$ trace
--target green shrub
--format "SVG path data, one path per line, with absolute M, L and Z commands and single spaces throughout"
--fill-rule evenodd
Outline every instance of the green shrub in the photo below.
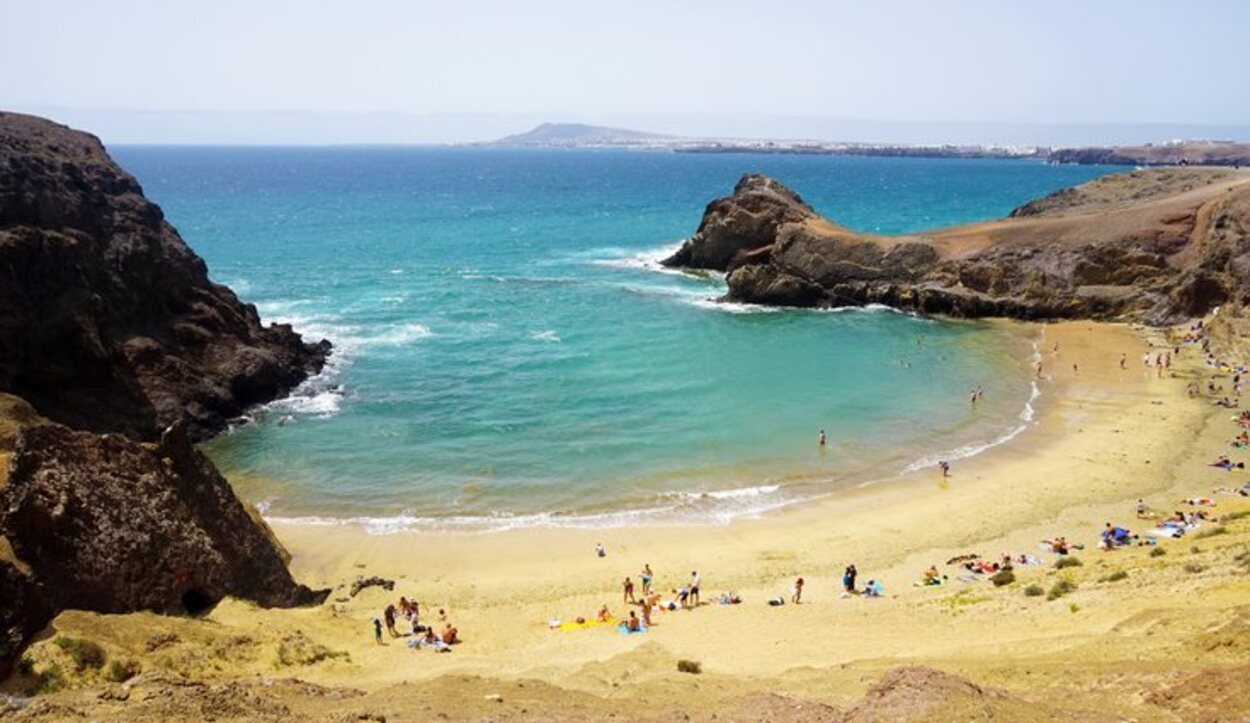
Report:
M 1118 570 L 1100 579 L 1101 582 L 1116 582 L 1129 578 L 1129 573 L 1124 570 Z
M 1245 510 L 1240 510 L 1223 515 L 1223 522 L 1227 522 L 1246 518 L 1250 516 L 1250 508 Z
M 1052 601 L 1060 598 L 1076 590 L 1077 584 L 1066 579 L 1062 579 L 1055 582 L 1047 594 L 1047 600 Z
M 33 674 L 34 670 L 34 660 L 28 656 L 22 656 L 19 660 L 16 667 L 18 673 L 22 676 L 29 676 Z
M 1165 550 L 1161 547 L 1155 546 L 1148 555 L 1151 557 L 1159 557 L 1163 556 L 1167 554 Z
M 1069 607 L 1070 612 L 1074 614 L 1081 610 L 1080 606 L 1072 602 Z
M 1024 589 L 1024 593 L 1026 596 L 1033 597 L 1042 596 L 1045 592 L 1043 586 L 1036 584 L 1030 584 Z
M 138 661 L 132 660 L 121 661 L 117 660 L 112 660 L 109 664 L 103 676 L 111 682 L 122 683 L 138 675 L 141 671 L 141 667 Z
M 1015 582 L 1015 576 L 1012 570 L 1001 570 L 989 578 L 995 587 L 1005 586 Z
M 699 662 L 682 659 L 677 662 L 677 668 L 679 672 L 694 674 L 701 674 L 701 665 Z
M 1060 557 L 1053 566 L 1057 569 L 1063 569 L 1071 567 L 1078 567 L 1083 566 L 1083 562 L 1079 558 L 1072 556 Z
M 1204 539 L 1219 535 L 1229 534 L 1227 528 L 1222 526 L 1214 527 L 1202 530 L 1194 534 L 1194 539 Z
M 106 660 L 106 654 L 102 647 L 92 641 L 64 636 L 58 636 L 52 643 L 69 655 L 74 662 L 77 672 L 83 672 L 89 668 L 96 669 L 102 668 Z
M 1207 568 L 1202 565 L 1195 563 L 1187 563 L 1183 568 L 1186 572 L 1194 574 L 1202 572 Z
M 29 695 L 37 695 L 51 693 L 58 691 L 63 687 L 65 682 L 62 670 L 59 664 L 52 663 L 45 669 L 36 673 L 32 684 L 28 689 Z

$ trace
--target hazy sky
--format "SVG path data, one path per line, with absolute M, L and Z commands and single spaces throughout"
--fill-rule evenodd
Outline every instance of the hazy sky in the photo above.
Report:
M 1243 0 L 1169 2 L 1073 0 L 969 1 L 948 0 L 648 2 L 536 1 L 523 2 L 277 1 L 0 0 L 0 107 L 80 117 L 110 118 L 98 111 L 149 111 L 150 130 L 232 116 L 249 118 L 259 139 L 281 130 L 282 119 L 336 118 L 346 129 L 338 140 L 468 140 L 494 129 L 487 119 L 498 116 L 510 132 L 523 120 L 652 119 L 656 130 L 714 134 L 745 118 L 818 118 L 886 120 L 923 124 L 941 122 L 1250 125 L 1250 2 Z M 416 114 L 408 138 L 386 138 Z M 412 138 L 424 124 L 432 138 Z

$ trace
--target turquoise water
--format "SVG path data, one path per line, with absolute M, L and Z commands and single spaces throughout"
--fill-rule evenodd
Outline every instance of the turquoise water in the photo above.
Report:
M 386 148 L 255 149 L 122 147 L 115 153 L 209 265 L 213 277 L 257 305 L 265 319 L 289 322 L 308 336 L 331 338 L 337 350 L 328 371 L 205 447 L 246 497 L 277 517 L 355 518 L 378 530 L 417 525 L 591 524 L 679 515 L 723 520 L 984 447 L 1018 430 L 1029 414 L 1029 342 L 994 325 L 926 320 L 882 310 L 836 312 L 776 311 L 717 304 L 722 280 L 660 271 L 653 261 L 695 229 L 707 200 L 728 193 L 743 171 L 764 171 L 793 187 L 820 211 L 856 229 L 896 233 L 998 216 L 1024 201 L 1108 170 L 1023 162 L 648 153 Z M 986 400 L 974 411 L 966 402 L 969 388 L 981 384 Z M 832 442 L 823 452 L 815 443 L 822 427 Z

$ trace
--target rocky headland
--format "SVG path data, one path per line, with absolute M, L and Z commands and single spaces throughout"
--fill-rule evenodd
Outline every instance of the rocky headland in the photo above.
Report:
M 664 265 L 727 272 L 728 301 L 798 307 L 832 307 L 880 304 L 903 310 L 960 317 L 1005 317 L 1030 320 L 1059 319 L 1132 320 L 1158 325 L 1202 315 L 1224 302 L 1250 302 L 1250 173 L 1220 169 L 1157 169 L 1112 175 L 1058 192 L 1015 209 L 1008 218 L 914 234 L 885 236 L 858 233 L 817 214 L 800 196 L 773 179 L 757 174 L 744 175 L 730 196 L 711 201 L 696 232 Z
M 230 594 L 274 607 L 316 603 L 326 596 L 295 582 L 286 568 L 286 555 L 264 524 L 241 503 L 223 477 L 191 443 L 219 431 L 245 408 L 283 395 L 321 368 L 330 350 L 327 341 L 309 345 L 286 325 L 263 326 L 255 308 L 208 278 L 206 266 L 143 194 L 137 181 L 115 164 L 97 138 L 39 118 L 0 112 L 0 601 L 0 677 L 5 675 L 23 646 L 61 610 L 198 612 Z

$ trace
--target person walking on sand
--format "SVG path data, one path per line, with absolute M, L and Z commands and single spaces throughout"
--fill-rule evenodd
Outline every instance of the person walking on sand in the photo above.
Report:
M 857 575 L 857 570 L 854 564 L 849 564 L 844 572 L 843 581 L 844 589 L 847 594 L 853 594 L 856 592 L 855 583 Z
M 374 628 L 375 643 L 380 646 L 384 645 L 382 633 L 383 626 L 382 621 L 375 616 L 372 621 Z
M 395 628 L 396 616 L 396 607 L 392 604 L 388 604 L 384 610 L 384 618 L 387 630 L 392 638 L 397 638 L 399 635 Z
M 634 584 L 630 578 L 626 577 L 623 584 L 623 602 L 631 604 L 636 603 L 634 592 Z
M 802 592 L 804 584 L 804 580 L 802 577 L 798 577 L 795 581 L 791 600 L 793 604 L 800 604 Z
M 700 590 L 701 576 L 697 571 L 693 571 L 690 586 L 690 601 L 692 607 L 697 607 L 700 603 Z
M 1120 360 L 1120 367 L 1122 370 L 1127 369 L 1127 353 L 1122 353 Z
M 649 563 L 645 563 L 640 576 L 642 587 L 643 596 L 649 595 L 651 593 L 653 574 Z

